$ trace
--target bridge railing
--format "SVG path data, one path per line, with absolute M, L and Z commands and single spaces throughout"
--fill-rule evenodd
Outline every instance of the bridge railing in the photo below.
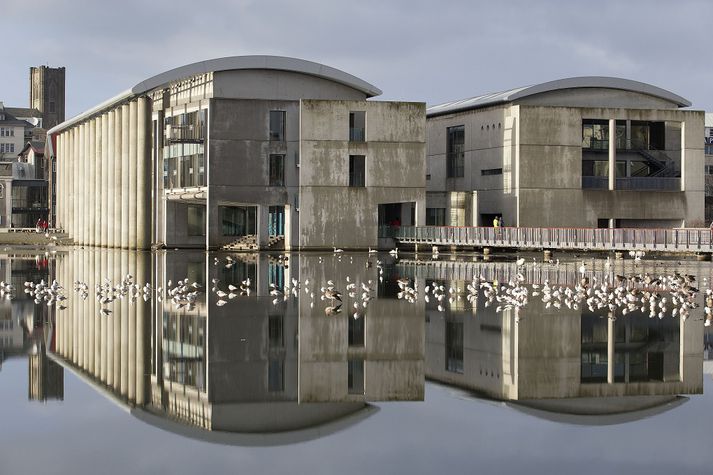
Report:
M 621 228 L 615 229 L 581 228 L 487 227 L 413 226 L 401 226 L 390 229 L 390 234 L 400 242 L 422 244 L 509 247 L 554 248 L 564 249 L 639 250 L 659 250 L 712 252 L 713 230 L 706 228 L 646 229 L 642 228 Z

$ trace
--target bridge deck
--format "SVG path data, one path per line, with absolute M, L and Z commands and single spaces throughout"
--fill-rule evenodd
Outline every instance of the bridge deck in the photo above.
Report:
M 395 239 L 398 243 L 441 246 L 492 247 L 542 249 L 620 251 L 653 251 L 713 253 L 712 239 L 713 229 L 703 228 L 650 229 L 631 228 L 609 229 L 581 228 L 472 227 L 426 226 L 402 226 L 397 228 L 390 228 L 383 233 Z

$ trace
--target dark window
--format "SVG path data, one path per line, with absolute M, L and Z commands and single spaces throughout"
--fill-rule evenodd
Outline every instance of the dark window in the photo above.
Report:
M 349 320 L 348 327 L 348 345 L 353 346 L 364 347 L 365 325 L 365 317 L 361 316 L 357 318 L 353 318 L 353 316 L 349 314 L 348 319 Z
M 365 156 L 361 155 L 349 155 L 349 187 L 365 187 Z
M 481 170 L 481 174 L 482 176 L 495 175 L 502 175 L 502 168 L 496 168 L 492 169 L 483 169 Z
M 284 162 L 285 156 L 281 154 L 271 154 L 269 157 L 269 186 L 284 186 Z
M 187 205 L 187 236 L 205 236 L 206 230 L 205 211 L 205 207 L 200 205 Z
M 362 142 L 365 141 L 365 120 L 366 112 L 362 111 L 357 111 L 349 113 L 349 140 L 352 141 Z
M 268 391 L 273 392 L 279 392 L 284 390 L 284 359 L 270 359 L 268 365 Z
M 364 361 L 360 359 L 361 360 L 348 360 L 348 394 L 364 394 Z
M 447 177 L 464 177 L 464 125 L 447 128 Z
M 445 226 L 445 218 L 446 208 L 426 208 L 426 225 L 433 226 Z
M 270 111 L 270 117 L 269 115 L 270 125 L 270 141 L 276 141 L 280 142 L 285 141 L 285 111 Z
M 460 373 L 464 373 L 463 354 L 463 341 L 464 337 L 463 322 L 450 321 L 446 323 L 446 370 L 450 372 Z
M 609 146 L 609 128 L 607 120 L 587 119 L 583 119 L 582 124 L 582 149 L 599 150 L 607 150 Z
M 222 236 L 243 236 L 256 234 L 256 207 L 229 207 L 220 207 L 220 211 L 222 224 Z
M 268 320 L 269 348 L 284 348 L 283 323 L 283 315 L 270 315 Z

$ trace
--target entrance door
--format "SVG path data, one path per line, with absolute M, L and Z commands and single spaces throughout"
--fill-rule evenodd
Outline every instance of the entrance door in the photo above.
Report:
M 285 206 L 270 206 L 269 209 L 268 224 L 269 236 L 283 236 L 285 231 Z

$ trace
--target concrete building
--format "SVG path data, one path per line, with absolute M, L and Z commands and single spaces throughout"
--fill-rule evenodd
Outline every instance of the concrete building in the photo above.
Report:
M 503 216 L 505 226 L 562 227 L 659 227 L 702 226 L 704 217 L 703 146 L 700 141 L 703 125 L 703 112 L 680 109 L 692 105 L 686 99 L 651 85 L 619 78 L 580 77 L 554 81 L 437 105 L 427 109 L 427 224 L 491 226 L 495 216 Z
M 220 58 L 184 66 L 158 75 L 50 130 L 47 143 L 57 163 L 57 226 L 65 228 L 78 244 L 145 249 L 153 243 L 174 247 L 218 248 L 225 245 L 246 249 L 268 248 L 307 249 L 340 247 L 355 248 L 377 247 L 380 223 L 424 224 L 425 220 L 425 104 L 419 103 L 369 101 L 382 92 L 367 82 L 327 66 L 292 58 L 261 56 Z
M 19 119 L 9 112 L 10 108 L 6 108 L 2 102 L 0 102 L 0 161 L 5 161 L 14 160 L 24 145 L 25 135 L 25 131 L 31 129 L 32 125 L 24 120 Z
M 41 113 L 42 121 L 42 127 L 48 129 L 57 125 L 65 120 L 65 67 L 53 68 L 46 66 L 30 67 L 30 91 L 29 98 L 30 108 L 37 110 Z
M 704 131 L 705 153 L 705 221 L 708 226 L 713 220 L 713 113 L 705 113 L 705 127 Z

